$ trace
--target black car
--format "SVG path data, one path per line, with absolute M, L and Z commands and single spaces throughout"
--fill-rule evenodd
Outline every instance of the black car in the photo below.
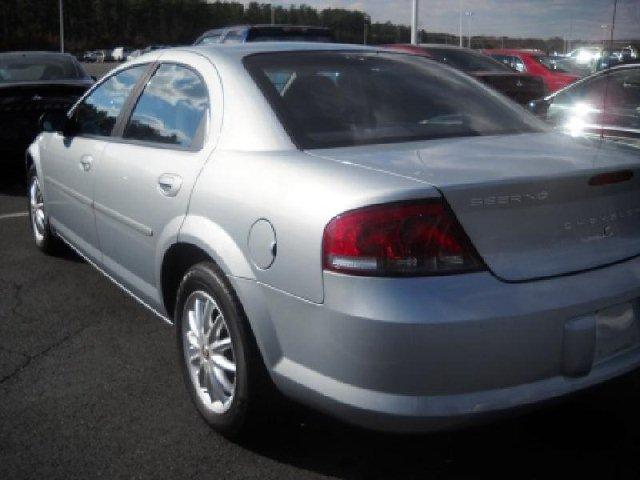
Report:
M 445 64 L 462 71 L 488 85 L 514 100 L 522 105 L 527 105 L 533 100 L 543 98 L 546 93 L 544 83 L 540 78 L 526 74 L 516 72 L 500 62 L 495 60 L 488 56 L 474 50 L 450 45 L 430 44 L 411 45 L 401 44 L 386 45 L 387 48 L 424 56 Z
M 39 132 L 39 117 L 46 112 L 66 112 L 85 91 L 93 84 L 93 80 L 84 70 L 79 62 L 72 55 L 47 52 L 10 52 L 0 54 L 0 154 L 5 163 L 11 160 L 20 161 L 26 149 Z
M 235 26 L 209 30 L 199 37 L 194 43 L 194 45 L 204 45 L 218 43 L 235 43 L 277 41 L 333 42 L 333 40 L 330 29 L 325 27 L 290 25 L 246 25 L 244 26 Z
M 530 104 L 531 109 L 544 120 L 574 136 L 600 137 L 605 140 L 640 148 L 640 63 L 611 68 L 587 77 L 545 98 Z

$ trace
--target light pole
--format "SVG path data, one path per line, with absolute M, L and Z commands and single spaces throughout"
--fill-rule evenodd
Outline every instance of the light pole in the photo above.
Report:
M 605 47 L 606 35 L 606 30 L 608 27 L 608 25 L 607 24 L 603 24 L 601 25 L 602 33 L 602 42 L 603 48 Z
M 63 0 L 59 0 L 59 18 L 60 40 L 60 52 L 64 54 L 64 23 L 63 4 Z
M 465 15 L 467 18 L 467 23 L 468 43 L 468 47 L 471 48 L 471 41 L 470 24 L 471 18 L 474 14 L 475 13 L 471 11 L 467 11 L 466 10 Z
M 419 0 L 413 0 L 412 16 L 411 33 L 411 44 L 416 45 L 418 44 L 418 22 Z
M 270 5 L 271 21 L 271 25 L 275 25 L 275 8 L 273 4 Z
M 363 44 L 365 45 L 367 44 L 368 34 L 368 27 L 371 21 L 371 17 L 367 14 L 364 14 L 364 33 Z
M 461 0 L 459 2 L 459 46 L 463 48 L 463 34 L 462 30 L 463 14 L 463 1 Z

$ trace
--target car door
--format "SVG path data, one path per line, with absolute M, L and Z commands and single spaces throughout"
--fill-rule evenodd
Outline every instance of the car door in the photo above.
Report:
M 67 135 L 60 133 L 53 133 L 44 153 L 43 171 L 47 200 L 47 205 L 52 226 L 68 241 L 94 261 L 99 261 L 100 257 L 93 207 L 95 170 L 102 158 L 103 152 L 129 95 L 148 66 L 140 65 L 119 72 L 107 78 L 91 91 L 72 111 L 68 123 L 71 127 Z
M 174 242 L 186 213 L 192 188 L 199 173 L 214 148 L 216 133 L 221 121 L 221 90 L 212 65 L 209 61 L 195 54 L 173 52 L 168 54 L 168 60 L 161 60 L 130 110 L 115 141 L 106 146 L 95 186 L 96 225 L 103 256 L 103 268 L 142 300 L 155 308 L 162 306 L 157 289 L 159 281 L 155 268 L 164 246 Z M 176 57 L 182 61 L 169 60 Z
M 604 113 L 602 117 L 602 130 L 605 141 L 619 143 L 640 147 L 640 68 L 623 68 L 608 74 L 609 80 L 606 90 L 606 96 L 604 106 Z

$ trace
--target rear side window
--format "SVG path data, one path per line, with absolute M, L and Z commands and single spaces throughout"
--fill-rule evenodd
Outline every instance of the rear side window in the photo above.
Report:
M 197 148 L 202 145 L 204 125 L 209 105 L 207 90 L 200 76 L 190 69 L 181 65 L 171 64 L 163 64 L 158 68 L 145 87 L 132 113 L 124 132 L 124 138 L 148 142 L 179 146 L 185 148 Z
M 437 63 L 417 56 L 391 53 L 329 52 L 286 52 L 254 55 L 244 58 L 245 66 L 263 92 L 296 145 L 303 149 L 382 143 L 394 143 L 438 138 L 489 135 L 539 131 L 545 128 L 536 118 L 466 76 Z
M 79 104 L 74 113 L 78 126 L 78 133 L 87 135 L 110 136 L 117 119 L 126 101 L 136 84 L 147 68 L 147 65 L 140 65 L 120 72 L 110 77 L 95 89 Z

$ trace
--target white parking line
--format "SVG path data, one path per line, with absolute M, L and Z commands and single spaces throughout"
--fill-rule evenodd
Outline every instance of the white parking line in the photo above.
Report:
M 14 213 L 4 214 L 0 215 L 0 220 L 15 218 L 24 217 L 28 216 L 30 214 L 27 212 L 18 212 Z

